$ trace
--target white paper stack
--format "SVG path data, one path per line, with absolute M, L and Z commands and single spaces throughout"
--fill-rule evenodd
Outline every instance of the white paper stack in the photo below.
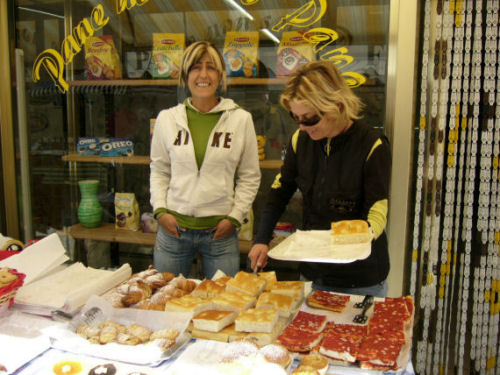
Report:
M 25 285 L 43 276 L 48 274 L 56 269 L 65 262 L 69 260 L 64 247 L 61 242 L 57 234 L 53 233 L 32 245 L 26 248 L 18 254 L 12 256 L 4 260 L 0 261 L 0 267 L 6 267 L 13 268 L 26 275 L 24 282 Z
M 7 267 L 14 268 L 26 275 L 25 283 L 18 291 L 15 297 L 15 306 L 34 313 L 49 314 L 53 310 L 62 310 L 70 314 L 86 303 L 90 296 L 102 294 L 130 277 L 132 272 L 130 265 L 125 264 L 115 271 L 101 270 L 88 267 L 79 262 L 71 265 L 63 265 L 69 259 L 65 254 L 65 250 L 57 234 L 54 233 L 46 237 L 17 254 L 0 262 L 0 267 Z

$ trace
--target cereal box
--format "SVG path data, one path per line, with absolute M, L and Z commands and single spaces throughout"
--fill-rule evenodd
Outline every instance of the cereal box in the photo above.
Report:
M 86 40 L 85 47 L 85 64 L 87 79 L 92 80 L 105 80 L 122 79 L 122 69 L 119 55 L 116 49 L 111 35 L 105 35 L 103 36 L 91 36 Z
M 258 57 L 259 35 L 258 31 L 253 32 L 227 32 L 226 34 L 223 55 L 226 67 L 227 75 L 233 77 L 257 77 L 258 73 Z
M 183 51 L 185 47 L 185 35 L 182 33 L 153 33 L 153 50 L 152 54 L 153 60 L 153 67 L 152 76 L 155 78 L 167 78 L 176 79 L 179 77 Z
M 283 32 L 281 41 L 278 50 L 277 57 L 276 76 L 288 76 L 296 70 L 302 65 L 315 60 L 315 56 L 312 45 L 306 40 L 305 40 L 300 32 L 293 31 L 291 32 Z

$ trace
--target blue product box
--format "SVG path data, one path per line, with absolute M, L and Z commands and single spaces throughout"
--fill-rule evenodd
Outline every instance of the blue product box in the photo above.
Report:
M 134 143 L 133 138 L 100 138 L 100 156 L 130 156 L 134 155 Z
M 100 143 L 99 138 L 93 137 L 81 137 L 83 138 L 78 138 L 77 147 L 77 154 L 80 155 L 99 155 L 100 151 Z

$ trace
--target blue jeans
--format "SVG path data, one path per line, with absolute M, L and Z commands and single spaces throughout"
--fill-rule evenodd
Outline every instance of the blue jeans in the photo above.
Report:
M 207 230 L 193 230 L 179 231 L 179 237 L 176 237 L 166 232 L 163 227 L 159 226 L 153 253 L 154 267 L 161 272 L 171 272 L 177 275 L 181 273 L 188 278 L 193 260 L 197 252 L 201 255 L 204 273 L 206 278 L 212 278 L 216 271 L 219 269 L 228 275 L 233 276 L 239 271 L 240 261 L 240 253 L 237 232 L 233 231 L 229 236 L 215 240 L 213 238 L 214 232 Z
M 347 288 L 348 287 L 335 287 L 327 286 L 319 284 L 313 282 L 312 287 L 313 290 L 321 290 L 334 292 L 357 295 L 371 295 L 377 297 L 381 297 L 385 298 L 387 296 L 388 288 L 387 279 L 377 284 L 371 286 Z M 301 275 L 300 279 L 308 281 L 305 277 Z

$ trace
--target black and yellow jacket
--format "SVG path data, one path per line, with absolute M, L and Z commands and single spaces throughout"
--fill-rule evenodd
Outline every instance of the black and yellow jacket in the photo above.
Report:
M 346 132 L 330 140 L 313 141 L 305 132 L 297 130 L 288 145 L 284 163 L 271 188 L 267 204 L 264 208 L 255 243 L 269 244 L 274 227 L 297 188 L 301 191 L 303 198 L 303 230 L 319 229 L 324 230 L 330 229 L 332 221 L 356 219 L 367 220 L 375 234 L 370 256 L 366 259 L 345 264 L 335 264 L 302 262 L 299 269 L 303 275 L 321 285 L 341 287 L 361 287 L 374 285 L 386 279 L 389 271 L 389 261 L 387 239 L 384 231 L 387 219 L 391 161 L 390 148 L 387 138 L 378 131 L 366 125 L 355 122 Z

